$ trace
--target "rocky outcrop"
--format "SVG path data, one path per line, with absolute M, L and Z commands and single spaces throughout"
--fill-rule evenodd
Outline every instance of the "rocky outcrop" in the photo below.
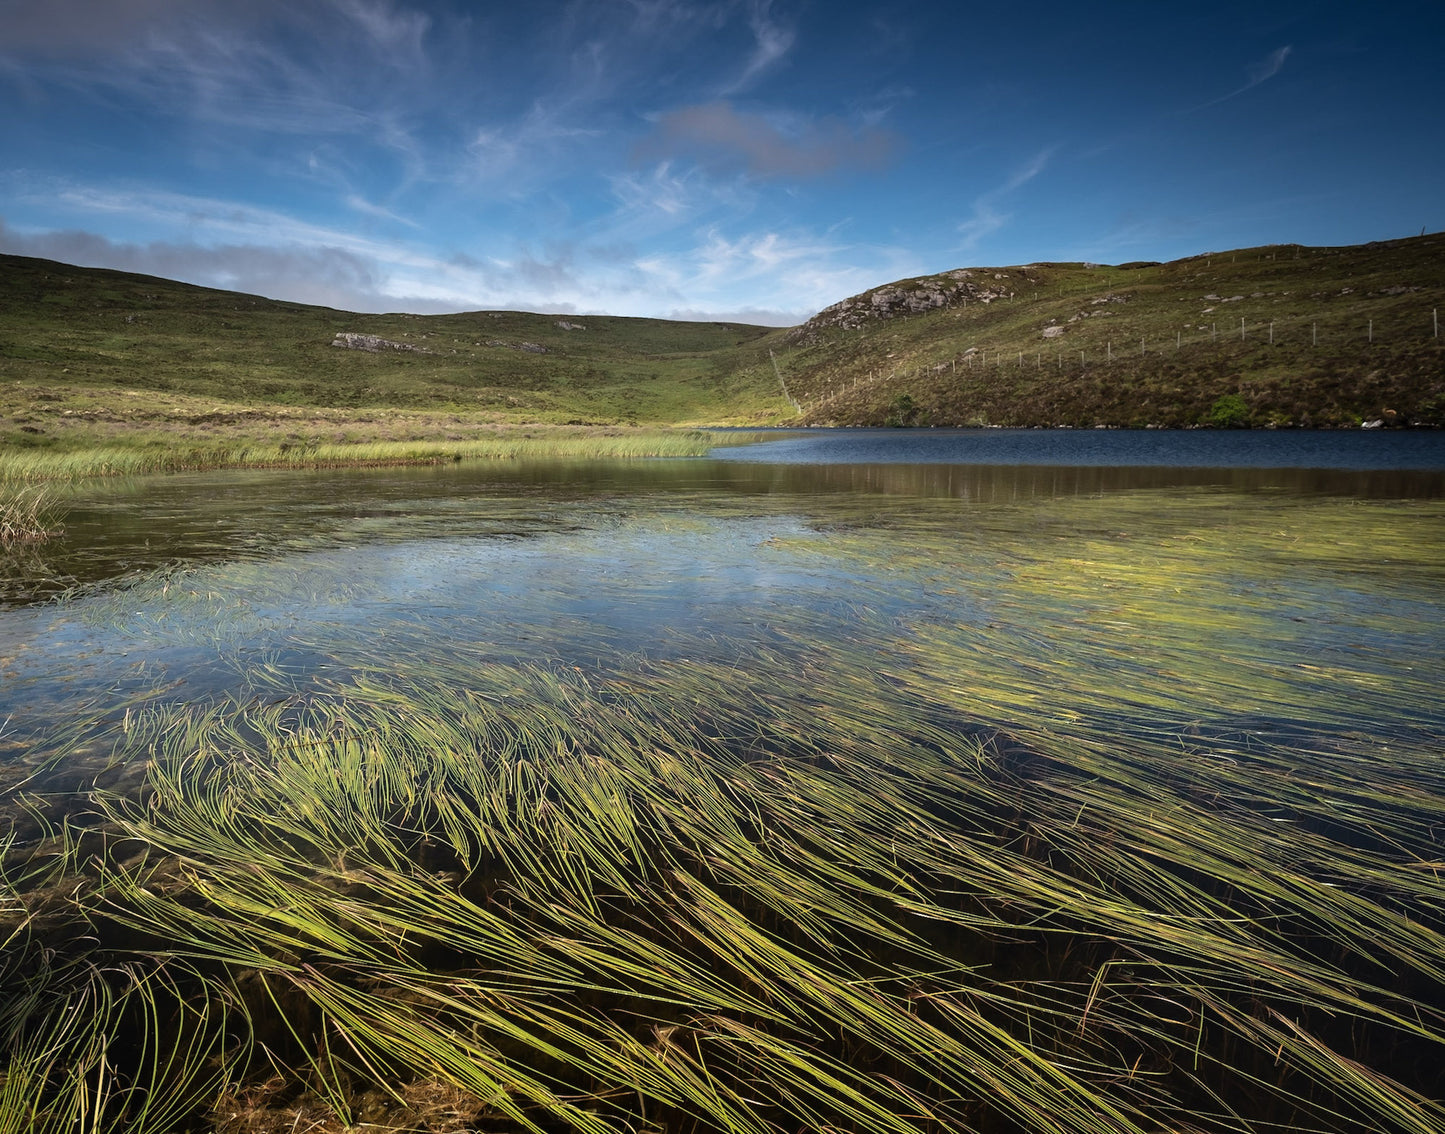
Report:
M 548 348 L 544 345 L 531 342 L 512 343 L 501 340 L 488 340 L 486 344 L 489 347 L 516 350 L 528 353 L 539 354 L 548 353 Z
M 790 342 L 804 344 L 816 340 L 820 332 L 828 328 L 859 329 L 869 323 L 921 314 L 944 307 L 965 305 L 969 302 L 989 303 L 1014 296 L 1009 273 L 976 269 L 959 269 L 947 273 L 891 283 L 842 301 L 823 310 L 787 335 Z
M 560 329 L 566 331 L 586 331 L 586 325 L 560 320 L 554 324 Z
M 348 332 L 339 332 L 330 346 L 377 353 L 386 350 L 421 353 L 431 353 L 422 348 L 411 344 L 384 339 L 374 335 Z

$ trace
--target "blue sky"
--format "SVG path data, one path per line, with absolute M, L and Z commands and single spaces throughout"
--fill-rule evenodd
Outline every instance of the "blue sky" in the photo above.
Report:
M 489 308 L 796 323 L 827 304 L 888 280 L 963 266 L 1058 260 L 1164 259 L 1259 243 L 1350 244 L 1445 228 L 1445 4 L 1431 3 L 825 3 L 820 0 L 611 0 L 480 3 L 439 0 L 0 0 L 0 249 L 358 310 L 431 312 Z

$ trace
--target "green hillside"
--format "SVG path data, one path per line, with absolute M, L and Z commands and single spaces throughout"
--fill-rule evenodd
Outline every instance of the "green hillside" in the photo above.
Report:
M 1445 424 L 1445 339 L 1439 338 L 1434 313 L 1445 305 L 1445 234 L 1343 248 L 1277 246 L 1208 254 L 1163 264 L 1093 265 L 1063 262 L 962 270 L 885 285 L 831 307 L 789 334 L 776 360 L 808 423 L 1057 426 L 1301 426 Z
M 506 311 L 431 316 L 358 314 L 187 285 L 150 277 L 0 255 L 0 444 L 64 447 L 81 439 L 143 429 L 185 434 L 287 423 L 338 441 L 345 432 L 373 433 L 383 410 L 390 428 L 409 421 L 412 433 L 482 422 L 641 424 L 771 420 L 790 413 L 762 343 L 778 331 L 750 325 L 606 317 L 554 316 Z M 414 349 L 369 351 L 332 346 L 339 333 L 367 334 Z
M 1434 235 L 1346 248 L 1270 247 L 1206 254 L 1165 264 L 1092 265 L 1068 262 L 965 269 L 888 284 L 840 302 L 791 331 L 736 324 L 495 311 L 433 316 L 358 314 L 21 257 L 0 256 L 0 447 L 63 452 L 106 444 L 214 446 L 252 439 L 302 445 L 461 439 L 501 425 L 841 424 L 1076 426 L 1393 426 L 1445 424 L 1445 356 L 1435 314 L 1445 303 L 1445 236 Z M 334 346 L 345 333 L 386 340 L 376 352 Z

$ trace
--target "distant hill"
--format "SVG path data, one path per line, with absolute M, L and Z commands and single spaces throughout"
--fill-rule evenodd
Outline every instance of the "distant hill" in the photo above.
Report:
M 761 340 L 779 335 L 774 328 L 729 323 L 484 311 L 454 315 L 358 314 L 189 285 L 146 276 L 0 255 L 0 410 L 56 395 L 94 408 L 98 400 L 128 410 L 138 403 L 105 397 L 126 390 L 151 406 L 194 398 L 236 404 L 321 407 L 338 410 L 381 408 L 445 411 L 537 422 L 648 423 L 770 419 L 789 411 Z M 343 335 L 380 339 L 409 349 L 357 349 L 332 345 Z M 0 439 L 25 442 L 6 421 L 0 421 Z
M 85 437 L 133 428 L 204 430 L 208 419 L 256 413 L 259 422 L 305 407 L 330 416 L 312 425 L 341 437 L 348 422 L 399 409 L 440 418 L 551 423 L 1106 426 L 1437 426 L 1445 424 L 1445 348 L 1434 315 L 1445 303 L 1445 234 L 1343 248 L 1286 245 L 1211 253 L 1163 264 L 1042 263 L 994 268 L 974 267 L 886 284 L 832 305 L 798 328 L 495 311 L 451 315 L 355 314 L 128 274 L 0 255 L 0 445 L 84 444 Z
M 785 336 L 785 348 L 774 350 L 779 370 L 808 423 L 1054 426 L 1304 426 L 1445 424 L 1445 339 L 1440 339 L 1436 312 L 1445 305 L 1445 234 L 1340 248 L 1282 245 L 1205 254 L 1167 263 L 1142 262 L 1110 266 L 1068 262 L 964 269 L 887 284 L 831 306 Z

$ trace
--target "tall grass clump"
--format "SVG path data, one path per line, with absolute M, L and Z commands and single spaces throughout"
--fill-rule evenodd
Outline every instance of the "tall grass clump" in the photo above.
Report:
M 60 530 L 63 510 L 57 498 L 43 486 L 0 479 L 0 547 L 39 542 L 48 539 Z

